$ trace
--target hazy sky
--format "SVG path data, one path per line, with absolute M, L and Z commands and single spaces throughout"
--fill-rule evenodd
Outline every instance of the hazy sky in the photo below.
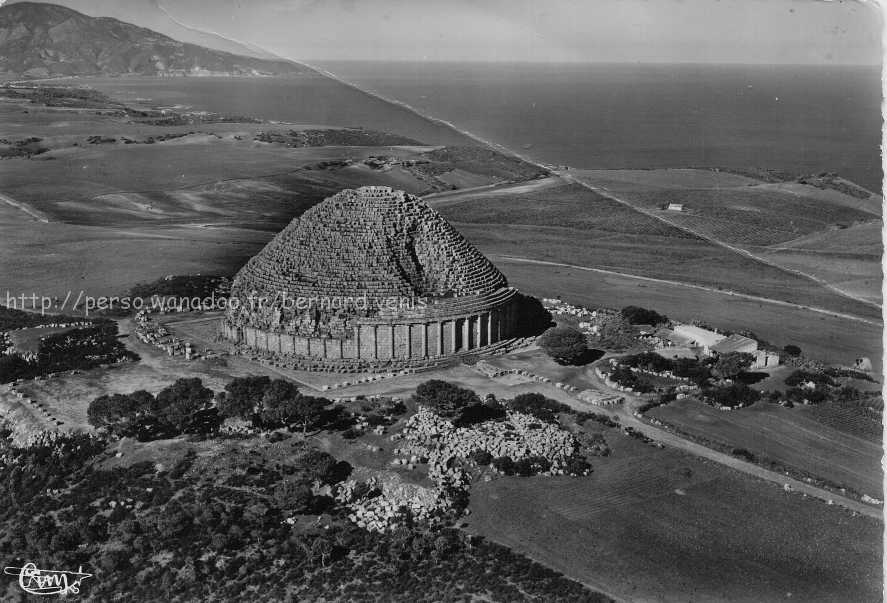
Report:
M 572 61 L 630 61 L 850 64 L 878 64 L 881 58 L 882 9 L 863 1 L 817 0 L 113 0 L 118 12 L 128 5 L 138 12 L 160 5 L 180 22 L 256 44 L 293 59 L 350 59 Z M 89 13 L 109 0 L 69 0 L 64 3 Z

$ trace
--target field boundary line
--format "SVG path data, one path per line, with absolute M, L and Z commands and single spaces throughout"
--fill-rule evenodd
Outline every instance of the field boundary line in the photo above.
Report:
M 606 189 L 592 185 L 570 174 L 560 173 L 565 182 L 579 185 L 598 194 L 621 204 L 649 217 L 713 243 L 741 256 L 784 272 L 805 278 L 841 296 L 880 310 L 882 309 L 882 305 L 850 293 L 817 276 L 783 266 L 760 257 L 749 251 L 695 230 L 686 226 L 673 222 L 658 214 L 645 208 L 640 207 L 613 194 Z
M 678 281 L 638 275 L 606 269 L 514 256 L 504 255 L 492 255 L 506 261 L 568 268 L 623 277 L 650 282 L 690 288 L 745 299 L 819 313 L 830 316 L 864 323 L 879 327 L 883 326 L 882 322 L 832 310 L 743 293 L 719 289 L 703 285 Z

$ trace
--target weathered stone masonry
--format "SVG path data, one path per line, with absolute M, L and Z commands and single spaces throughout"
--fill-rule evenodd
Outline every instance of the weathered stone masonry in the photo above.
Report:
M 418 198 L 386 187 L 366 187 L 339 192 L 296 219 L 240 270 L 232 285 L 232 303 L 222 325 L 222 337 L 247 348 L 285 357 L 302 357 L 365 364 L 420 361 L 483 349 L 514 337 L 517 330 L 517 291 L 509 287 L 503 275 L 454 228 Z M 396 299 L 420 302 L 388 305 L 385 300 Z M 318 300 L 311 304 L 296 305 L 298 300 Z

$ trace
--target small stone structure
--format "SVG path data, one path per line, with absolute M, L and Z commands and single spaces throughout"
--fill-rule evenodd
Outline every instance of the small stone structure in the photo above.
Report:
M 315 206 L 294 220 L 240 270 L 233 282 L 229 306 L 221 327 L 221 336 L 249 353 L 270 354 L 279 358 L 312 360 L 339 367 L 405 366 L 490 349 L 514 338 L 518 332 L 520 293 L 509 287 L 501 272 L 440 215 L 416 197 L 384 186 L 371 186 L 343 191 Z

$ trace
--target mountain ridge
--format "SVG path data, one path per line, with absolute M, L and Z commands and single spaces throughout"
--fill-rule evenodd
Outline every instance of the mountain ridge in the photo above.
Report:
M 170 37 L 181 42 L 193 44 L 211 49 L 255 58 L 277 60 L 281 57 L 259 47 L 181 22 L 158 0 L 52 0 L 7 0 L 6 6 L 28 2 L 36 2 L 63 6 L 92 17 L 112 17 L 124 22 L 147 28 Z
M 283 76 L 316 73 L 312 68 L 287 60 L 264 59 L 236 54 L 179 41 L 159 32 L 110 17 L 92 17 L 64 6 L 37 2 L 19 2 L 0 6 L 0 75 L 33 79 L 63 76 L 103 75 L 107 76 L 130 75 L 189 76 L 213 75 L 250 76 L 268 75 Z

